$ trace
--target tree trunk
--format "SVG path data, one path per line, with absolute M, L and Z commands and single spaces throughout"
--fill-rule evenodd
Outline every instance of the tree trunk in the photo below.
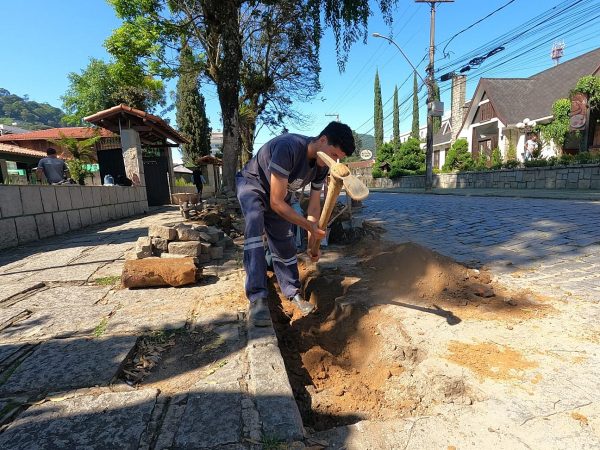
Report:
M 205 5 L 210 14 L 204 14 L 209 30 L 219 35 L 222 46 L 222 57 L 220 63 L 216 69 L 216 82 L 223 122 L 223 173 L 222 190 L 235 190 L 235 176 L 237 169 L 241 145 L 239 122 L 240 61 L 242 57 L 241 38 L 239 28 L 239 22 L 240 4 L 239 0 L 206 0 Z
M 243 166 L 252 158 L 253 154 L 253 148 L 255 137 L 256 123 L 256 119 L 247 119 L 247 123 L 240 124 L 240 133 L 242 142 L 241 151 L 241 162 Z

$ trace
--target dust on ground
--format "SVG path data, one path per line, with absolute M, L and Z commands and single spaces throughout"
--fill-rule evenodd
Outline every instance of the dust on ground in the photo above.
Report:
M 521 379 L 523 375 L 524 370 L 537 367 L 538 363 L 525 359 L 521 353 L 509 347 L 501 347 L 492 343 L 485 343 L 471 344 L 455 341 L 451 341 L 448 346 L 449 354 L 448 359 L 460 365 L 468 368 L 475 373 L 481 378 L 491 378 L 500 380 L 505 379 Z M 540 374 L 531 381 L 536 385 L 539 380 Z
M 449 327 L 464 321 L 500 321 L 509 324 L 552 314 L 553 308 L 545 300 L 525 292 L 511 292 L 494 283 L 489 273 L 465 267 L 448 258 L 415 244 L 391 245 L 372 240 L 367 240 L 351 248 L 339 248 L 337 257 L 330 263 L 324 263 L 318 270 L 309 263 L 300 263 L 305 298 L 316 305 L 316 312 L 302 318 L 296 309 L 284 299 L 271 308 L 275 326 L 293 390 L 306 425 L 318 431 L 367 419 L 386 419 L 424 414 L 440 403 L 471 404 L 477 396 L 460 376 L 442 375 L 428 378 L 417 371 L 417 367 L 426 356 L 426 351 L 411 338 L 397 319 L 389 315 L 385 307 L 396 306 L 443 317 Z M 489 375 L 510 377 L 513 369 L 535 367 L 533 363 L 518 358 L 508 349 L 489 352 L 487 360 L 481 346 L 456 344 L 453 348 L 456 362 Z M 505 357 L 504 366 L 495 370 L 492 360 L 497 356 Z

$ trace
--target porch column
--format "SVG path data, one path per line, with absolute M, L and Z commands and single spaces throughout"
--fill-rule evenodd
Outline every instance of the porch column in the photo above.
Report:
M 6 180 L 8 180 L 8 176 L 6 160 L 0 159 L 0 173 L 1 177 L 0 177 L 6 184 Z
M 120 134 L 122 151 L 126 174 L 127 178 L 131 179 L 134 186 L 146 186 L 142 156 L 142 151 L 141 142 L 137 131 L 130 129 L 123 129 Z

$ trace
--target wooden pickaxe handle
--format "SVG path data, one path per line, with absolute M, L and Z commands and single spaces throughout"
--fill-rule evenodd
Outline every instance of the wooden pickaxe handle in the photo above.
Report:
M 326 230 L 326 228 L 343 185 L 343 180 L 333 175 L 330 175 L 330 182 L 322 211 L 320 217 L 319 224 L 319 228 Z M 310 249 L 311 255 L 317 255 L 320 245 L 321 240 L 315 240 L 313 245 Z

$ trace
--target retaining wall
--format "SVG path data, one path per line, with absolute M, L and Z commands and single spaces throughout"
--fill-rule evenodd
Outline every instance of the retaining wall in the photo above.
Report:
M 51 186 L 43 185 L 0 185 L 0 249 L 13 247 L 23 243 L 61 234 L 90 225 L 144 213 L 148 211 L 146 188 L 142 186 L 127 187 L 115 186 L 90 186 L 68 185 Z
M 562 167 L 549 167 L 510 169 L 505 169 L 494 171 L 470 172 L 433 174 L 433 188 L 472 188 L 495 189 L 561 189 L 594 190 L 600 189 L 600 164 Z M 425 175 L 411 176 L 406 176 L 395 179 L 379 178 L 374 180 L 370 175 L 362 177 L 369 187 L 382 188 L 425 188 Z

